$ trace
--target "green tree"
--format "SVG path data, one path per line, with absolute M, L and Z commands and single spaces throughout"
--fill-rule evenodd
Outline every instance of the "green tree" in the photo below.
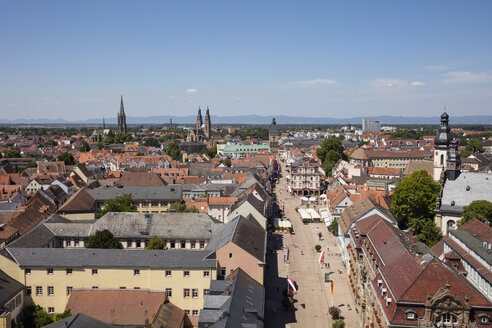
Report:
M 65 310 L 63 313 L 59 314 L 55 314 L 52 319 L 53 319 L 53 322 L 57 322 L 58 321 L 66 318 L 71 316 L 71 313 L 70 308 L 69 310 Z
M 114 143 L 120 144 L 121 143 L 128 142 L 132 140 L 132 135 L 128 133 L 126 134 L 124 134 L 120 132 L 118 132 L 114 137 Z
M 344 323 L 343 319 L 336 319 L 332 324 L 332 328 L 345 328 L 345 321 Z
M 459 227 L 473 218 L 475 218 L 483 222 L 487 219 L 492 227 L 492 203 L 488 201 L 484 200 L 475 200 L 468 205 L 463 207 L 463 212 L 462 219 L 458 223 Z
M 338 223 L 336 218 L 334 218 L 331 223 L 328 227 L 328 230 L 335 236 L 339 235 L 338 234 Z
M 176 202 L 172 204 L 167 211 L 167 212 L 186 213 L 198 213 L 199 211 L 193 205 L 191 208 L 187 208 L 184 202 Z
M 21 154 L 17 151 L 9 149 L 5 151 L 3 157 L 6 158 L 20 158 L 21 156 Z
M 403 179 L 396 187 L 394 191 L 391 207 L 391 211 L 397 218 L 400 228 L 405 229 L 411 226 L 422 242 L 435 240 L 439 240 L 440 236 L 435 233 L 439 230 L 431 229 L 428 220 L 434 225 L 433 221 L 435 206 L 435 202 L 440 190 L 440 186 L 431 178 L 425 170 L 415 172 L 409 177 Z M 434 233 L 434 237 L 430 236 Z
M 324 140 L 320 148 L 316 149 L 316 154 L 322 162 L 322 166 L 325 172 L 328 176 L 332 176 L 332 169 L 336 162 L 340 159 L 348 160 L 348 158 L 344 151 L 340 138 L 335 137 L 331 137 Z
M 157 236 L 155 235 L 149 242 L 146 247 L 147 250 L 161 250 L 165 248 L 165 244 L 163 240 Z
M 43 308 L 38 305 L 38 306 L 35 307 L 34 314 L 34 323 L 36 328 L 44 327 L 44 326 L 49 324 L 53 322 L 52 318 L 50 316 Z
M 223 160 L 221 162 L 228 167 L 231 167 L 232 163 L 231 158 L 228 157 Z
M 50 140 L 47 140 L 43 143 L 40 145 L 48 147 L 53 147 L 57 146 L 57 144 L 54 140 L 48 139 Z
M 165 152 L 175 160 L 179 160 L 180 153 L 181 151 L 177 142 L 172 142 L 167 145 Z
M 96 214 L 96 218 L 100 218 L 109 212 L 137 212 L 137 207 L 133 202 L 131 194 L 126 194 L 122 196 L 116 196 L 115 198 L 105 201 L 103 207 L 102 211 Z
M 155 138 L 151 137 L 149 138 L 147 138 L 143 144 L 144 146 L 159 147 L 161 146 L 160 142 Z
M 79 149 L 80 152 L 87 152 L 91 150 L 90 146 L 87 142 L 83 141 L 81 144 L 81 147 Z
M 438 242 L 442 239 L 442 234 L 440 228 L 434 223 L 433 219 L 424 219 L 419 221 L 421 228 L 421 232 L 417 235 L 418 241 L 425 243 L 429 248 L 433 247 Z
M 482 153 L 484 152 L 484 148 L 480 141 L 476 139 L 473 139 L 469 140 L 468 144 L 465 149 L 468 151 L 470 151 L 473 153 Z
M 134 155 L 139 156 L 143 156 L 146 154 L 144 152 L 140 151 L 139 151 Z
M 213 158 L 216 156 L 217 152 L 217 147 L 216 145 L 210 148 L 205 148 L 200 151 L 201 154 L 206 154 L 208 157 Z
M 64 161 L 65 165 L 73 165 L 75 164 L 75 160 L 74 155 L 68 152 L 64 152 L 60 154 L 59 153 L 58 160 L 60 161 Z
M 119 240 L 113 236 L 113 234 L 108 230 L 107 229 L 100 231 L 96 231 L 95 234 L 90 237 L 86 248 L 105 249 L 123 249 L 123 247 Z
M 104 148 L 104 143 L 100 142 L 99 142 L 95 145 L 95 149 L 100 150 Z

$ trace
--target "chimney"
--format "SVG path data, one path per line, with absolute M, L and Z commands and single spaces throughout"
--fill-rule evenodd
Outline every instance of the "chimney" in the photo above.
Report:
M 414 235 L 414 231 L 413 228 L 409 228 L 408 232 L 408 236 L 409 238 L 412 243 L 416 243 L 417 241 L 417 236 Z
M 225 295 L 228 296 L 229 296 L 229 287 L 227 286 L 225 290 Z
M 231 269 L 230 271 L 229 278 L 231 281 L 234 279 L 234 271 Z

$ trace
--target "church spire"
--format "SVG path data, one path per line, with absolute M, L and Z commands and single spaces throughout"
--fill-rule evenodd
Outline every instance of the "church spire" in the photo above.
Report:
M 120 115 L 123 114 L 124 116 L 124 109 L 123 98 L 121 94 L 120 107 Z
M 103 129 L 105 129 L 105 119 L 103 115 Z

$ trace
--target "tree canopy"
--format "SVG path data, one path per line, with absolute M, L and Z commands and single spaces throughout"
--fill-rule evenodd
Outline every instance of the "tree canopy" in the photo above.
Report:
M 419 240 L 431 246 L 441 238 L 440 232 L 435 225 L 433 221 L 436 199 L 440 191 L 440 187 L 428 174 L 425 170 L 415 172 L 409 177 L 403 179 L 396 187 L 394 191 L 391 207 L 391 211 L 397 218 L 400 228 L 404 229 L 412 227 L 417 235 Z
M 80 146 L 79 151 L 83 152 L 87 152 L 91 149 L 89 144 L 87 142 L 83 141 Z
M 320 148 L 316 149 L 316 154 L 322 162 L 322 166 L 327 176 L 332 176 L 332 169 L 336 162 L 340 159 L 348 160 L 348 156 L 344 153 L 344 149 L 342 145 L 341 139 L 336 137 L 332 137 L 324 140 Z
M 3 157 L 6 158 L 20 158 L 21 156 L 20 152 L 13 150 L 10 149 L 5 151 Z
M 109 212 L 136 212 L 137 210 L 136 204 L 134 205 L 131 194 L 126 194 L 122 196 L 116 196 L 115 198 L 105 201 L 102 211 L 96 214 L 96 218 L 100 218 Z
M 204 148 L 199 152 L 202 154 L 206 154 L 208 157 L 213 158 L 216 156 L 217 152 L 217 147 L 216 145 L 210 148 Z
M 122 249 L 123 247 L 119 240 L 113 236 L 113 234 L 108 230 L 106 229 L 101 231 L 97 230 L 95 234 L 90 237 L 86 248 L 107 249 Z
M 175 160 L 179 160 L 180 153 L 181 151 L 177 142 L 172 142 L 167 145 L 165 152 Z
M 163 240 L 157 236 L 155 235 L 148 243 L 146 247 L 147 250 L 161 250 L 165 248 L 165 244 Z
M 492 226 L 492 203 L 488 201 L 484 200 L 475 200 L 468 205 L 463 207 L 463 211 L 462 220 L 458 221 L 458 225 L 462 225 L 473 218 L 475 218 L 483 222 L 488 219 L 489 225 Z
M 64 152 L 59 154 L 58 159 L 59 161 L 63 161 L 65 164 L 66 165 L 73 165 L 75 164 L 75 160 L 74 155 L 68 152 Z
M 168 212 L 187 213 L 198 213 L 199 211 L 193 205 L 191 208 L 187 208 L 184 202 L 176 202 L 172 204 L 167 211 Z
M 161 144 L 158 139 L 151 137 L 148 138 L 144 140 L 146 141 L 143 144 L 144 146 L 159 147 L 161 146 Z
M 480 141 L 477 139 L 470 139 L 465 149 L 461 153 L 460 151 L 460 156 L 465 158 L 469 156 L 473 153 L 483 153 L 485 149 L 484 148 Z

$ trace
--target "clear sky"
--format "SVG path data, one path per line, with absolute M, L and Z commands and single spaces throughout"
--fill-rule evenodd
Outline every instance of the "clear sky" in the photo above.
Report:
M 265 1 L 183 1 L 106 1 L 18 1 L 0 0 L 0 119 L 62 118 L 72 120 L 115 116 L 119 108 L 119 96 L 123 94 L 127 116 L 172 115 L 195 115 L 198 105 L 209 106 L 213 115 L 255 114 L 266 115 L 300 115 L 316 117 L 343 117 L 382 115 L 428 116 L 439 115 L 445 103 L 451 115 L 492 114 L 492 1 L 376 1 Z

